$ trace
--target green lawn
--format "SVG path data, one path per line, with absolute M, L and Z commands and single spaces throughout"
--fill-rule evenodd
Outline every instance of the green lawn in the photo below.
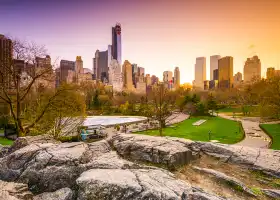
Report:
M 168 127 L 163 130 L 163 135 L 166 136 L 177 137 L 189 139 L 197 141 L 209 141 L 209 137 L 208 132 L 211 131 L 211 140 L 219 140 L 221 143 L 230 144 L 236 143 L 243 139 L 244 135 L 243 130 L 238 122 L 217 117 L 194 117 L 172 126 L 176 127 Z M 136 134 L 159 135 L 159 130 L 147 130 L 149 131 L 137 132 Z M 191 124 L 201 119 L 206 119 L 208 120 L 199 126 L 194 126 Z
M 271 149 L 280 150 L 280 124 L 261 124 L 260 126 L 268 135 L 272 138 L 272 142 Z
M 8 139 L 4 137 L 1 137 L 0 135 L 0 145 L 6 145 L 4 146 L 8 145 L 12 145 L 13 143 L 13 141 Z M 2 129 L 0 129 L 0 134 L 3 134 L 4 132 L 4 130 Z

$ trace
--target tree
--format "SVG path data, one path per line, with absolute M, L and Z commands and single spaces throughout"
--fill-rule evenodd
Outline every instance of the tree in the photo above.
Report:
M 147 106 L 147 112 L 149 112 L 153 113 L 153 118 L 158 121 L 159 125 L 159 130 L 160 136 L 163 136 L 162 130 L 166 127 L 166 123 L 172 120 L 176 117 L 175 113 L 176 103 L 175 105 L 176 99 L 176 98 L 168 89 L 164 87 L 164 84 L 159 84 L 159 85 L 153 88 L 152 94 L 150 102 L 149 101 L 150 106 Z M 174 117 L 171 116 L 173 115 Z
M 207 109 L 213 111 L 211 112 L 212 114 L 213 115 L 214 110 L 218 109 L 217 108 L 217 103 L 212 93 L 211 92 L 208 96 L 207 101 Z
M 34 127 L 35 131 L 40 130 L 37 132 L 47 132 L 57 138 L 64 136 L 72 135 L 77 134 L 77 130 L 79 126 L 82 126 L 85 118 L 85 112 L 86 108 L 84 96 L 81 93 L 78 86 L 74 85 L 62 84 L 59 89 L 61 91 L 56 93 L 57 95 L 49 106 L 44 115 L 41 119 Z M 46 104 L 48 104 L 48 100 L 54 95 L 50 92 L 45 92 L 41 98 L 40 104 L 39 106 L 35 106 L 36 110 L 34 113 L 40 113 L 40 110 L 45 107 Z M 33 115 L 26 119 L 29 119 L 36 116 Z
M 59 101 L 58 98 L 64 90 L 71 90 L 71 88 L 63 88 L 63 87 L 56 89 L 52 88 L 50 95 L 46 97 L 45 104 L 41 104 L 41 99 L 45 90 L 47 90 L 49 82 L 54 85 L 55 78 L 53 69 L 50 63 L 40 67 L 36 65 L 36 58 L 39 57 L 46 56 L 46 51 L 45 47 L 34 43 L 22 42 L 16 39 L 13 43 L 14 58 L 23 60 L 25 63 L 25 68 L 19 66 L 15 60 L 11 60 L 8 62 L 0 62 L 0 99 L 8 105 L 14 124 L 15 124 L 18 136 L 25 136 L 28 131 L 40 122 L 47 112 L 49 112 L 53 103 Z M 27 105 L 32 104 L 26 101 L 29 97 L 33 102 L 37 102 L 37 106 L 40 106 L 36 113 L 33 113 L 34 116 L 31 121 L 26 120 L 25 118 L 24 112 L 27 108 L 32 110 L 31 106 Z M 24 73 L 26 77 L 28 77 L 27 81 L 22 81 Z

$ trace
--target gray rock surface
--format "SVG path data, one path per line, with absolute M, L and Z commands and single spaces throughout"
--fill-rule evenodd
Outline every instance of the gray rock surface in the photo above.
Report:
M 79 187 L 78 196 L 78 200 L 89 199 L 93 200 L 106 199 L 110 199 L 114 200 L 118 199 L 127 200 L 136 199 L 134 200 L 147 199 L 181 199 L 182 195 L 188 198 L 192 192 L 192 189 L 190 185 L 184 182 L 177 180 L 167 172 L 163 172 L 162 170 L 133 170 L 111 169 L 99 169 L 97 170 L 90 170 L 85 172 L 77 179 L 77 183 Z
M 164 138 L 160 137 L 154 137 L 141 135 L 125 134 L 120 134 L 112 137 L 110 141 L 113 146 L 120 155 L 133 160 L 137 160 L 142 161 L 165 165 L 170 168 L 174 168 L 174 167 L 189 163 L 193 159 L 192 154 L 185 144 Z
M 211 169 L 205 168 L 201 168 L 194 166 L 193 165 L 193 169 L 194 169 L 200 172 L 212 175 L 213 176 L 218 179 L 227 183 L 230 185 L 232 185 L 235 190 L 235 188 L 239 188 L 243 191 L 252 196 L 256 196 L 251 189 L 247 187 L 244 183 L 233 177 L 228 176 L 225 174 L 221 172 Z
M 58 143 L 50 139 L 36 138 L 20 138 L 12 148 L 11 148 L 0 157 L 0 180 L 11 181 L 9 184 L 13 185 L 20 184 L 15 190 L 22 193 L 11 192 L 0 185 L 0 198 L 9 200 L 28 199 L 32 194 L 28 191 L 27 184 L 30 190 L 35 194 L 35 200 L 46 199 L 60 199 L 72 200 L 71 193 L 77 195 L 79 200 L 86 199 L 112 199 L 118 200 L 133 199 L 137 200 L 144 199 L 156 200 L 159 199 L 182 200 L 186 199 L 201 200 L 219 200 L 224 199 L 191 186 L 188 182 L 177 180 L 173 174 L 166 170 L 151 166 L 144 165 L 143 163 L 147 162 L 166 165 L 171 168 L 185 164 L 194 159 L 198 158 L 200 154 L 206 154 L 214 156 L 227 161 L 245 165 L 262 170 L 267 173 L 275 175 L 279 173 L 280 166 L 279 157 L 279 151 L 262 150 L 229 145 L 199 142 L 175 138 L 145 136 L 126 134 L 120 134 L 110 138 L 109 143 L 105 140 L 92 143 L 75 142 L 71 143 Z M 216 176 L 225 178 L 225 174 L 217 174 L 215 171 Z M 132 162 L 136 160 L 143 161 L 142 164 Z M 2 152 L 3 147 L 0 147 L 0 152 Z M 122 158 L 128 158 L 128 161 Z
M 262 192 L 269 197 L 276 199 L 280 199 L 280 190 L 273 189 L 275 190 L 271 189 L 262 189 Z
M 266 149 L 262 149 L 232 145 L 221 144 L 205 142 L 196 142 L 179 138 L 147 136 L 132 134 L 119 134 L 111 138 L 110 142 L 119 154 L 125 157 L 135 160 L 147 161 L 154 163 L 165 164 L 169 166 L 178 165 L 187 163 L 198 155 L 202 153 L 216 157 L 228 162 L 245 165 L 251 168 L 264 171 L 274 175 L 280 177 L 280 151 Z
M 33 200 L 73 200 L 74 198 L 74 194 L 72 190 L 68 188 L 63 188 L 61 189 L 60 189 L 54 192 L 51 192 L 47 193 L 47 192 L 40 194 L 36 196 L 34 196 Z
M 9 147 L 5 146 L 4 146 L 0 144 L 0 158 L 1 158 L 7 155 L 9 150 Z
M 52 136 L 48 135 L 40 135 L 36 136 L 31 136 L 21 137 L 17 138 L 17 139 L 12 146 L 10 150 L 12 152 L 29 145 L 31 144 L 38 143 L 36 144 L 49 143 L 53 143 L 55 144 L 60 143 L 59 141 L 55 140 Z
M 28 191 L 28 187 L 26 184 L 9 182 L 5 182 L 0 180 L 0 199 L 3 200 L 32 200 L 33 196 L 33 194 L 32 193 Z

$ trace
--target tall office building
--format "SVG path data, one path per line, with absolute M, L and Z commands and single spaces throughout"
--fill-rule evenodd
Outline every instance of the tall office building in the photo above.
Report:
M 132 64 L 132 78 L 134 87 L 136 88 L 137 79 L 138 75 L 138 69 L 137 64 Z
M 172 77 L 173 79 L 173 75 L 172 71 L 164 71 L 163 74 L 163 82 L 169 82 L 173 80 Z
M 203 89 L 204 87 L 204 82 L 206 79 L 206 58 L 204 57 L 198 57 L 197 59 L 196 57 L 195 72 L 195 82 L 194 80 L 195 85 L 194 86 L 198 88 Z
M 234 87 L 235 87 L 242 83 L 242 73 L 238 72 L 234 75 Z
M 51 65 L 51 59 L 49 55 L 45 55 L 47 56 L 45 58 L 37 57 L 35 59 L 37 69 L 38 68 L 46 67 L 50 67 Z
M 141 67 L 138 67 L 138 76 L 144 76 L 145 74 L 145 68 Z
M 175 67 L 174 74 L 174 84 L 176 89 L 180 87 L 180 72 L 179 67 Z
M 254 56 L 251 58 L 247 58 L 247 59 L 244 66 L 244 82 L 249 82 L 253 80 L 255 78 L 260 79 L 261 77 L 261 63 L 259 58 L 257 57 L 259 56 Z
M 75 72 L 78 73 L 83 73 L 83 62 L 81 56 L 77 56 L 76 58 L 75 67 Z
M 166 88 L 171 89 L 172 89 L 173 85 L 173 75 L 172 71 L 164 71 L 163 74 L 163 82 Z
M 276 76 L 280 76 L 280 70 L 274 70 L 276 69 L 272 67 L 268 67 L 270 68 L 267 68 L 266 77 L 267 79 L 271 79 Z
M 216 68 L 213 72 L 213 80 L 219 80 L 219 70 L 217 69 Z
M 150 74 L 146 74 L 145 79 L 146 85 L 149 86 L 151 85 L 151 79 Z
M 215 79 L 214 78 L 214 70 L 218 69 L 218 60 L 222 57 L 219 55 L 212 55 L 214 56 L 210 56 L 210 80 L 217 80 Z
M 130 91 L 132 91 L 133 87 L 132 77 L 131 73 L 132 75 L 132 67 L 131 63 L 127 60 L 125 60 L 123 65 L 122 68 L 123 76 L 123 80 L 124 88 Z
M 121 24 L 117 23 L 114 28 L 113 26 L 112 28 L 112 49 L 111 54 L 112 52 L 112 58 L 118 61 L 120 65 L 122 64 L 121 53 L 122 53 L 121 50 L 122 52 L 121 44 L 122 46 L 121 41 Z
M 76 65 L 74 61 L 62 60 L 60 62 L 60 70 L 56 70 L 56 76 L 60 77 L 56 80 L 56 85 L 58 86 L 60 84 L 64 82 L 67 83 L 71 83 L 75 81 L 75 71 Z
M 4 78 L 0 77 L 0 84 L 6 84 L 8 87 L 9 82 L 8 69 L 11 68 L 13 60 L 13 48 L 12 41 L 4 36 L 5 35 L 0 35 L 0 70 L 3 74 L 4 76 Z
M 110 64 L 112 60 L 111 51 L 111 44 L 110 46 L 109 44 L 108 49 L 109 50 L 103 51 L 96 50 L 95 54 L 95 58 L 93 60 L 93 75 L 94 79 L 99 80 L 100 80 L 103 82 L 108 82 L 109 80 L 109 70 Z
M 268 69 L 267 67 L 266 78 L 269 79 L 270 79 L 274 77 L 275 75 L 275 68 L 271 67 L 269 67 Z
M 219 84 L 219 88 L 232 88 L 233 86 L 233 57 L 229 56 L 227 56 L 220 59 L 219 58 L 218 64 Z
M 158 83 L 159 82 L 159 78 L 157 76 L 153 75 L 152 74 L 151 81 L 152 86 L 153 85 Z

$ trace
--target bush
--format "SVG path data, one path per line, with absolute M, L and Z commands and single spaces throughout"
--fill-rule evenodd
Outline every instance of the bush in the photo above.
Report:
M 120 131 L 120 125 L 115 125 L 115 127 L 114 128 L 118 131 Z
M 61 136 L 59 139 L 59 141 L 64 142 L 78 142 L 79 140 L 79 136 Z

